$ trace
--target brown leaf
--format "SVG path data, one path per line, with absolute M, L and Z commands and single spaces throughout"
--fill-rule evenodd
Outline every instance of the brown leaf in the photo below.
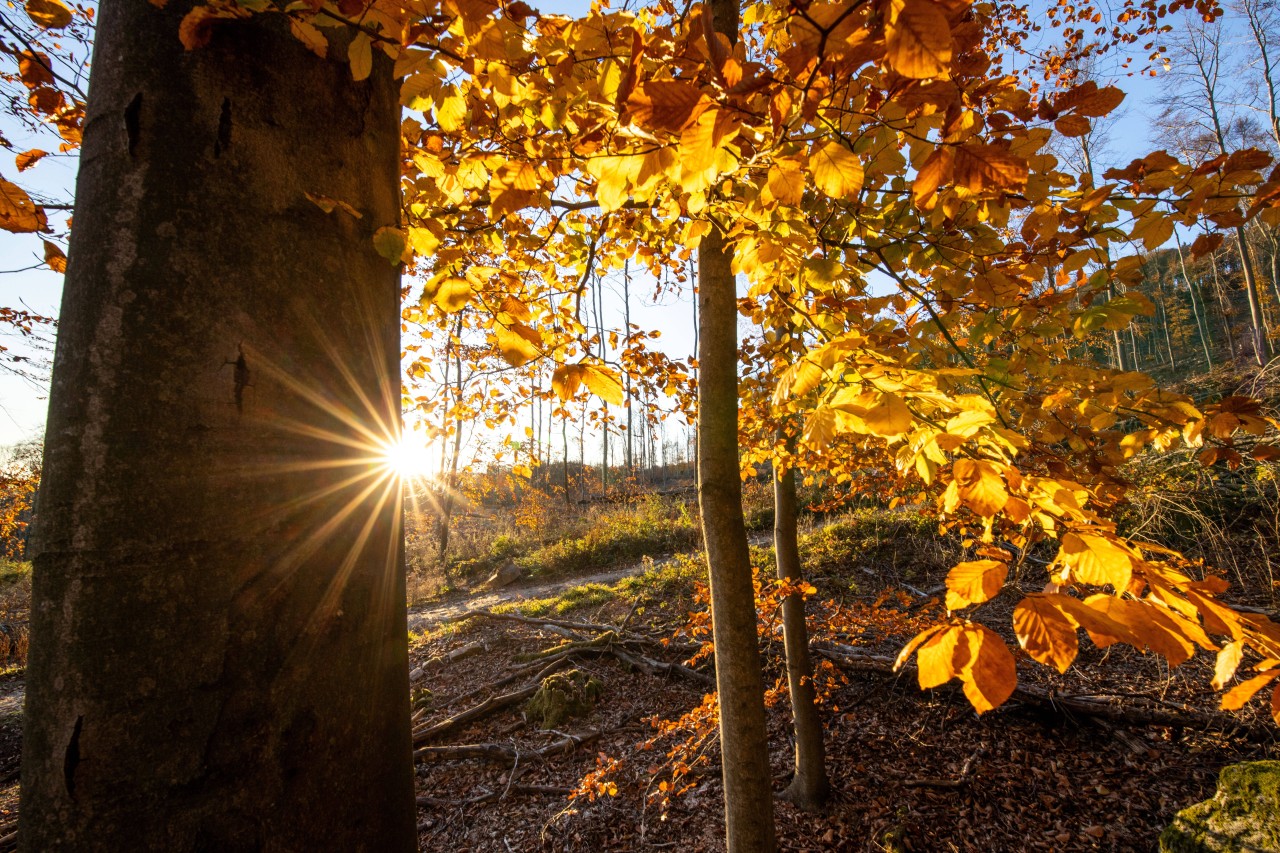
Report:
M 1025 185 L 1028 177 L 1028 166 L 1025 160 L 995 146 L 971 141 L 955 149 L 954 175 L 956 184 L 976 193 L 985 191 L 1018 189 Z

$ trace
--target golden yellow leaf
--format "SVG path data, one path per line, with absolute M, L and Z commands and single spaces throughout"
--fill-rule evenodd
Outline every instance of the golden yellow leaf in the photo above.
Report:
M 964 692 L 977 713 L 982 714 L 1002 704 L 1012 695 L 1017 683 L 1016 664 L 1012 655 L 1000 636 L 984 626 L 972 624 L 965 626 L 964 632 L 968 650 L 967 661 L 958 673 L 962 680 Z
M 965 642 L 965 632 L 963 627 L 958 625 L 950 625 L 932 636 L 919 647 L 917 654 L 918 680 L 919 686 L 923 689 L 935 687 L 945 683 L 957 675 L 968 662 L 969 650 Z
M 61 29 L 70 24 L 73 18 L 73 11 L 60 0 L 27 0 L 25 5 L 28 16 L 40 27 L 46 29 Z
M 42 207 L 36 204 L 24 190 L 9 181 L 0 178 L 0 229 L 15 233 L 30 233 L 44 230 L 47 226 L 47 219 Z
M 890 438 L 900 436 L 909 429 L 913 421 L 913 417 L 904 400 L 897 394 L 890 392 L 882 392 L 877 403 L 860 415 L 868 430 L 874 434 Z
M 833 141 L 819 147 L 816 142 L 809 156 L 809 169 L 816 187 L 831 198 L 845 198 L 854 196 L 861 190 L 864 180 L 864 170 L 860 158 L 843 144 L 837 141 Z
M 327 57 L 328 42 L 323 33 L 315 26 L 308 22 L 288 17 L 291 32 L 307 49 L 322 59 Z
M 1030 594 L 1015 607 L 1013 614 L 1013 624 L 1018 641 L 1031 658 L 1042 664 L 1055 666 L 1060 673 L 1064 673 L 1077 656 L 1079 649 L 1076 623 L 1057 606 L 1053 598 L 1038 594 Z
M 501 307 L 501 311 L 507 314 L 515 320 L 525 323 L 529 322 L 532 318 L 531 312 L 528 306 L 516 297 L 508 294 L 503 300 Z
M 820 451 L 829 446 L 835 435 L 836 410 L 828 406 L 818 406 L 806 416 L 803 440 L 812 450 Z
M 573 398 L 582 383 L 583 371 L 580 365 L 566 365 L 558 366 L 554 371 L 552 378 L 552 387 L 560 400 L 565 401 Z
M 1000 592 L 1008 575 L 1008 565 L 1000 561 L 987 559 L 959 563 L 950 570 L 945 581 L 947 589 L 946 606 L 948 610 L 957 610 L 987 601 Z
M 372 69 L 372 43 L 370 37 L 365 32 L 358 32 L 352 39 L 348 46 L 348 59 L 351 69 L 353 80 L 358 81 L 367 79 Z
M 440 283 L 434 295 L 434 303 L 447 313 L 455 313 L 463 309 L 469 302 L 473 293 L 472 285 L 467 279 L 455 276 L 447 276 Z
M 509 327 L 497 321 L 493 327 L 494 336 L 501 355 L 507 362 L 516 367 L 520 367 L 540 355 L 540 349 L 530 337 L 537 334 L 535 330 L 524 327 L 518 323 L 514 323 Z
M 1172 667 L 1187 661 L 1194 653 L 1195 649 L 1189 634 L 1202 634 L 1197 626 L 1193 626 L 1184 618 L 1146 600 L 1124 599 L 1114 596 L 1100 594 L 1088 597 L 1085 602 L 1092 608 L 1101 610 L 1112 619 L 1125 627 L 1131 635 L 1126 641 L 1139 648 L 1146 647 L 1165 658 Z
M 1073 579 L 1086 584 L 1097 586 L 1109 584 L 1119 591 L 1126 589 L 1131 579 L 1134 564 L 1132 553 L 1116 542 L 1099 535 L 1067 533 L 1063 537 L 1057 560 L 1069 569 Z
M 1243 656 L 1243 641 L 1237 640 L 1223 646 L 1216 657 L 1215 674 L 1211 683 L 1214 688 L 1220 690 L 1224 689 L 1236 673 Z
M 950 25 L 941 5 L 930 0 L 892 0 L 890 19 L 886 28 L 886 59 L 893 70 L 906 77 L 918 79 L 941 76 L 947 69 L 952 57 Z
M 583 365 L 582 378 L 589 391 L 599 397 L 605 402 L 616 405 L 621 405 L 624 401 L 624 390 L 618 375 L 612 369 L 599 365 Z
M 805 176 L 801 165 L 793 159 L 777 160 L 769 169 L 766 186 L 770 194 L 778 203 L 786 205 L 798 205 L 802 199 L 805 186 Z

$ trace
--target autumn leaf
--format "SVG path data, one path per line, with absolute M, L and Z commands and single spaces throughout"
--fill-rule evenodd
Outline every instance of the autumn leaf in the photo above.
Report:
M 30 233 L 46 230 L 47 220 L 43 208 L 36 204 L 24 190 L 7 180 L 0 178 L 0 229 L 15 233 Z
M 853 197 L 863 187 L 864 171 L 860 158 L 841 142 L 833 141 L 819 147 L 816 142 L 809 158 L 809 168 L 816 187 L 831 198 Z
M 1257 692 L 1280 675 L 1280 669 L 1270 669 L 1237 685 L 1222 696 L 1220 707 L 1224 710 L 1234 711 L 1239 709 Z
M 348 45 L 348 61 L 350 65 L 353 80 L 360 81 L 367 79 L 372 71 L 372 43 L 370 37 L 365 32 L 359 32 L 353 37 Z
M 376 252 L 396 266 L 403 261 L 408 247 L 408 242 L 405 232 L 398 228 L 389 226 L 384 226 L 376 231 L 373 237 L 373 242 Z
M 540 339 L 535 330 L 516 321 L 509 327 L 499 322 L 494 324 L 493 331 L 501 356 L 514 367 L 520 367 L 540 355 Z
M 905 77 L 920 79 L 941 76 L 947 69 L 952 57 L 950 25 L 940 4 L 927 0 L 892 0 L 889 24 L 886 28 L 886 58 L 891 68 Z
M 73 11 L 60 0 L 27 0 L 25 6 L 28 16 L 39 26 L 44 29 L 61 29 L 70 24 L 73 18 Z
M 1025 160 L 993 145 L 975 142 L 970 142 L 955 148 L 953 169 L 955 183 L 975 193 L 994 190 L 1010 190 L 1024 187 L 1028 177 L 1028 166 Z
M 968 661 L 969 650 L 965 642 L 964 628 L 959 625 L 951 625 L 933 635 L 919 647 L 916 655 L 918 672 L 918 683 L 923 690 L 939 686 L 954 678 Z
M 1220 690 L 1224 689 L 1236 673 L 1243 656 L 1243 641 L 1237 640 L 1223 646 L 1216 657 L 1215 674 L 1211 683 L 1214 688 Z
M 65 254 L 59 246 L 47 240 L 42 240 L 43 248 L 44 260 L 47 266 L 54 272 L 62 273 L 66 272 L 67 259 Z
M 552 378 L 552 386 L 553 390 L 561 401 L 568 401 L 574 397 L 583 380 L 583 370 L 581 365 L 560 365 L 554 370 Z
M 877 402 L 861 415 L 862 421 L 871 433 L 885 437 L 892 438 L 902 435 L 909 429 L 913 421 L 913 417 L 904 400 L 898 394 L 890 392 L 881 392 Z
M 964 626 L 964 638 L 968 648 L 967 660 L 958 674 L 962 680 L 964 692 L 977 713 L 981 714 L 1000 706 L 1012 695 L 1017 683 L 1016 664 L 1011 653 L 1000 636 L 984 626 L 972 624 Z
M 1099 535 L 1066 533 L 1062 539 L 1057 561 L 1069 569 L 1073 578 L 1082 583 L 1096 586 L 1111 585 L 1117 590 L 1127 590 L 1134 566 L 1134 556 L 1126 549 L 1112 540 Z
M 1003 508 L 1009 496 L 998 470 L 989 462 L 962 458 L 956 460 L 953 467 L 953 475 L 959 498 L 976 513 L 984 517 L 992 517 Z
M 604 402 L 620 406 L 624 401 L 624 390 L 618 375 L 611 369 L 598 365 L 583 365 L 583 371 L 582 378 L 590 392 L 601 398 Z
M 932 196 L 941 184 L 951 179 L 955 160 L 954 150 L 949 147 L 939 147 L 931 154 L 918 171 L 912 185 L 913 197 L 917 205 L 922 205 L 925 200 Z
M 25 171 L 33 166 L 41 159 L 46 156 L 48 152 L 38 149 L 33 149 L 18 154 L 15 158 L 15 164 L 19 172 Z
M 994 560 L 986 559 L 959 563 L 950 570 L 946 578 L 946 606 L 948 610 L 959 610 L 974 604 L 978 604 L 989 600 L 999 593 L 1007 577 L 1009 567 L 1006 563 Z
M 692 123 L 714 103 L 693 83 L 686 81 L 669 80 L 665 81 L 649 81 L 642 84 L 633 91 L 627 102 L 632 121 L 647 127 L 672 132 L 679 132 Z
M 473 289 L 471 284 L 467 279 L 455 276 L 447 276 L 440 281 L 434 295 L 434 303 L 444 311 L 451 314 L 461 310 L 470 302 L 473 294 Z
M 1079 137 L 1088 134 L 1091 129 L 1091 124 L 1086 117 L 1076 114 L 1068 114 L 1060 117 L 1055 121 L 1054 128 L 1065 137 Z
M 1064 673 L 1077 656 L 1079 645 L 1076 623 L 1059 608 L 1051 597 L 1032 593 L 1026 597 L 1014 608 L 1013 621 L 1016 636 L 1023 649 L 1037 662 L 1055 667 L 1060 673 Z
M 322 59 L 327 58 L 328 42 L 323 33 L 311 23 L 290 17 L 289 24 L 292 34 L 310 51 Z
M 335 210 L 340 210 L 358 219 L 362 218 L 363 214 L 349 203 L 320 194 L 314 194 L 310 192 L 304 192 L 305 197 L 327 214 L 331 213 Z

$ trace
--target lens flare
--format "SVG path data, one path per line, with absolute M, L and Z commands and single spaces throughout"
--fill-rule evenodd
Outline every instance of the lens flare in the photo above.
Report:
M 431 476 L 434 470 L 434 465 L 426 445 L 414 436 L 405 434 L 393 441 L 386 444 L 381 448 L 379 462 L 402 480 L 426 478 Z

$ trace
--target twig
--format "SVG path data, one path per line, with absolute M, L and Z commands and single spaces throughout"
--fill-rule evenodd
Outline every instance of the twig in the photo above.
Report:
M 414 751 L 414 760 L 436 760 L 479 759 L 514 765 L 518 762 L 543 758 L 563 752 L 567 752 L 578 746 L 598 739 L 602 733 L 597 730 L 589 730 L 576 735 L 568 735 L 543 747 L 530 750 L 520 750 L 510 745 L 497 743 L 461 744 L 438 746 L 423 746 Z

